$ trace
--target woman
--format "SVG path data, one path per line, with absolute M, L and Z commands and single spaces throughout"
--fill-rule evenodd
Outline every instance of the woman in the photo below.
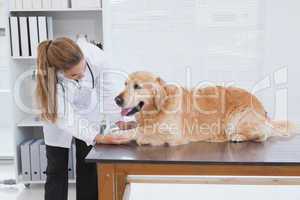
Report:
M 41 111 L 40 117 L 43 122 L 43 129 L 46 146 L 47 162 L 47 177 L 45 187 L 45 200 L 67 200 L 68 188 L 68 152 L 74 136 L 76 145 L 76 194 L 77 200 L 95 200 L 98 198 L 97 189 L 97 177 L 95 164 L 88 164 L 83 161 L 94 143 L 107 143 L 116 144 L 127 143 L 131 139 L 124 136 L 106 136 L 100 135 L 99 119 L 100 115 L 98 105 L 97 85 L 98 81 L 99 69 L 103 64 L 103 52 L 97 47 L 83 40 L 76 43 L 70 39 L 66 38 L 58 38 L 56 39 L 42 42 L 38 48 L 38 56 L 37 63 L 38 69 L 36 94 L 38 105 Z

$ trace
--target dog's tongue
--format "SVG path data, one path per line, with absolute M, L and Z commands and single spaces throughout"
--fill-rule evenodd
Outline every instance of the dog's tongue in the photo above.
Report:
M 131 108 L 123 108 L 121 111 L 121 115 L 123 116 L 127 116 L 127 114 L 133 109 Z

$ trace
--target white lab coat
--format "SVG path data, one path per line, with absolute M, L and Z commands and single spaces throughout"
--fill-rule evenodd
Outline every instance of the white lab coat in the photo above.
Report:
M 56 123 L 54 124 L 47 122 L 43 122 L 43 128 L 45 143 L 46 145 L 59 147 L 70 148 L 73 137 L 77 138 L 86 142 L 87 145 L 94 145 L 96 135 L 100 133 L 100 121 L 99 94 L 99 78 L 100 70 L 103 66 L 105 62 L 104 52 L 96 46 L 81 39 L 77 42 L 83 53 L 86 60 L 91 68 L 92 74 L 91 74 L 87 66 L 85 71 L 85 75 L 81 80 L 77 81 L 66 78 L 60 71 L 57 75 L 59 83 L 57 85 L 57 103 L 58 119 Z M 93 73 L 95 85 L 93 89 L 93 79 L 92 75 Z

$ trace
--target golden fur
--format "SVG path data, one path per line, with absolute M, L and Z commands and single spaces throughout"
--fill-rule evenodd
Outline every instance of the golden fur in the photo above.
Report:
M 287 134 L 289 125 L 288 122 L 276 122 L 269 119 L 261 102 L 253 95 L 242 89 L 231 87 L 213 86 L 199 87 L 189 90 L 179 86 L 167 84 L 158 77 L 148 72 L 136 72 L 131 74 L 126 82 L 124 91 L 119 95 L 124 101 L 123 109 L 137 106 L 141 100 L 144 104 L 140 112 L 134 113 L 138 124 L 137 128 L 125 131 L 120 131 L 119 134 L 130 134 L 135 139 L 138 144 L 162 145 L 166 143 L 170 145 L 177 145 L 200 141 L 217 142 L 234 141 L 232 142 L 253 141 L 265 141 L 269 136 L 278 135 L 282 136 Z M 140 87 L 135 90 L 136 85 Z

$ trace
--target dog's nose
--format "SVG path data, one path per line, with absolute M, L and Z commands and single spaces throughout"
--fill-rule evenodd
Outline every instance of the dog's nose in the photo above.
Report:
M 123 98 L 119 96 L 117 96 L 116 98 L 115 96 L 115 101 L 118 106 L 122 106 L 124 102 Z

